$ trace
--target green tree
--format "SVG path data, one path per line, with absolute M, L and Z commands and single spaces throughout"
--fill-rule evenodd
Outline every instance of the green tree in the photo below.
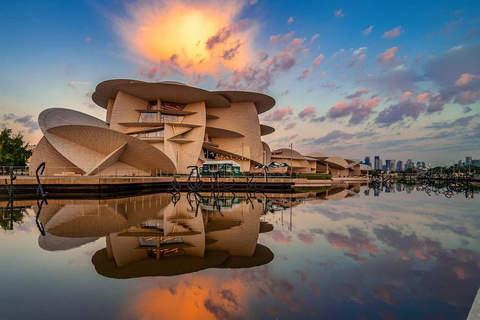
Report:
M 15 135 L 12 134 L 12 129 L 4 128 L 0 135 L 0 166 L 26 166 L 26 162 L 28 158 L 32 155 L 32 151 L 27 149 L 27 144 L 23 140 L 23 136 L 19 133 Z
M 19 225 L 23 224 L 23 220 L 24 216 L 26 213 L 25 207 L 13 207 L 12 212 L 6 208 L 0 208 L 0 227 L 4 230 L 11 230 L 15 225 L 19 226 Z

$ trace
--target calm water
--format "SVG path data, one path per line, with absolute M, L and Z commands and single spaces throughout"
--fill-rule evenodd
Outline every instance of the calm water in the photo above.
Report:
M 339 188 L 318 194 L 303 193 L 285 197 L 221 198 L 215 203 L 206 197 L 201 205 L 183 194 L 175 205 L 168 193 L 112 200 L 50 200 L 42 209 L 39 220 L 46 230 L 44 237 L 34 221 L 38 206 L 30 201 L 15 201 L 13 230 L 9 230 L 11 214 L 3 209 L 2 229 L 0 233 L 0 293 L 1 319 L 348 319 L 465 319 L 480 285 L 480 244 L 479 193 L 470 200 L 459 194 L 449 198 L 416 189 L 406 189 L 400 185 L 379 194 L 365 187 L 348 189 Z

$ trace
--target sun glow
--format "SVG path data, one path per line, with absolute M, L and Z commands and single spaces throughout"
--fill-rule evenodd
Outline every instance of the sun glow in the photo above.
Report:
M 128 9 L 130 18 L 114 18 L 116 28 L 128 51 L 133 54 L 136 61 L 145 65 L 147 63 L 161 66 L 188 74 L 199 73 L 216 73 L 226 70 L 232 70 L 248 63 L 253 55 L 252 40 L 256 32 L 256 27 L 254 22 L 250 20 L 239 20 L 238 16 L 243 7 L 243 3 L 237 2 L 202 1 L 198 2 L 177 1 L 166 3 L 150 3 L 140 2 Z

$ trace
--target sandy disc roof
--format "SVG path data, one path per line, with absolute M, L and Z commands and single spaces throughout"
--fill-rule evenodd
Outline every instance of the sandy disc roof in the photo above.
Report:
M 209 91 L 189 86 L 181 83 L 169 81 L 150 83 L 136 80 L 122 79 L 114 79 L 105 81 L 97 85 L 96 89 L 92 96 L 93 101 L 98 105 L 106 109 L 109 98 L 115 98 L 119 91 L 150 101 L 159 99 L 171 102 L 186 103 L 186 104 L 201 101 L 205 101 L 207 107 L 229 107 L 232 103 L 253 101 L 256 107 L 258 113 L 262 113 L 272 108 L 275 104 L 275 100 L 271 97 L 267 95 L 253 92 L 237 91 Z

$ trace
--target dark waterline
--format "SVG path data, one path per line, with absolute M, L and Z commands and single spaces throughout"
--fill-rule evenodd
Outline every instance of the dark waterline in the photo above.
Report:
M 336 319 L 465 319 L 480 285 L 480 223 L 478 219 L 478 194 L 468 200 L 460 194 L 450 198 L 427 194 L 424 189 L 396 185 L 381 192 L 362 188 L 345 189 L 339 188 L 315 194 L 302 193 L 284 197 L 221 199 L 219 213 L 213 203 L 205 201 L 198 210 L 186 201 L 186 195 L 174 206 L 168 193 L 110 200 L 51 200 L 42 209 L 40 219 L 46 229 L 46 236 L 41 235 L 35 221 L 36 203 L 21 200 L 15 203 L 13 230 L 8 230 L 10 221 L 4 208 L 0 241 L 0 270 L 2 319 Z M 181 248 L 175 252 L 166 249 L 164 258 L 151 244 L 161 228 L 165 234 L 182 235 L 182 245 L 177 238 L 161 248 Z M 150 233 L 140 240 L 137 233 L 142 224 Z M 107 247 L 112 249 L 113 260 L 108 258 Z M 148 250 L 149 259 L 142 256 Z

